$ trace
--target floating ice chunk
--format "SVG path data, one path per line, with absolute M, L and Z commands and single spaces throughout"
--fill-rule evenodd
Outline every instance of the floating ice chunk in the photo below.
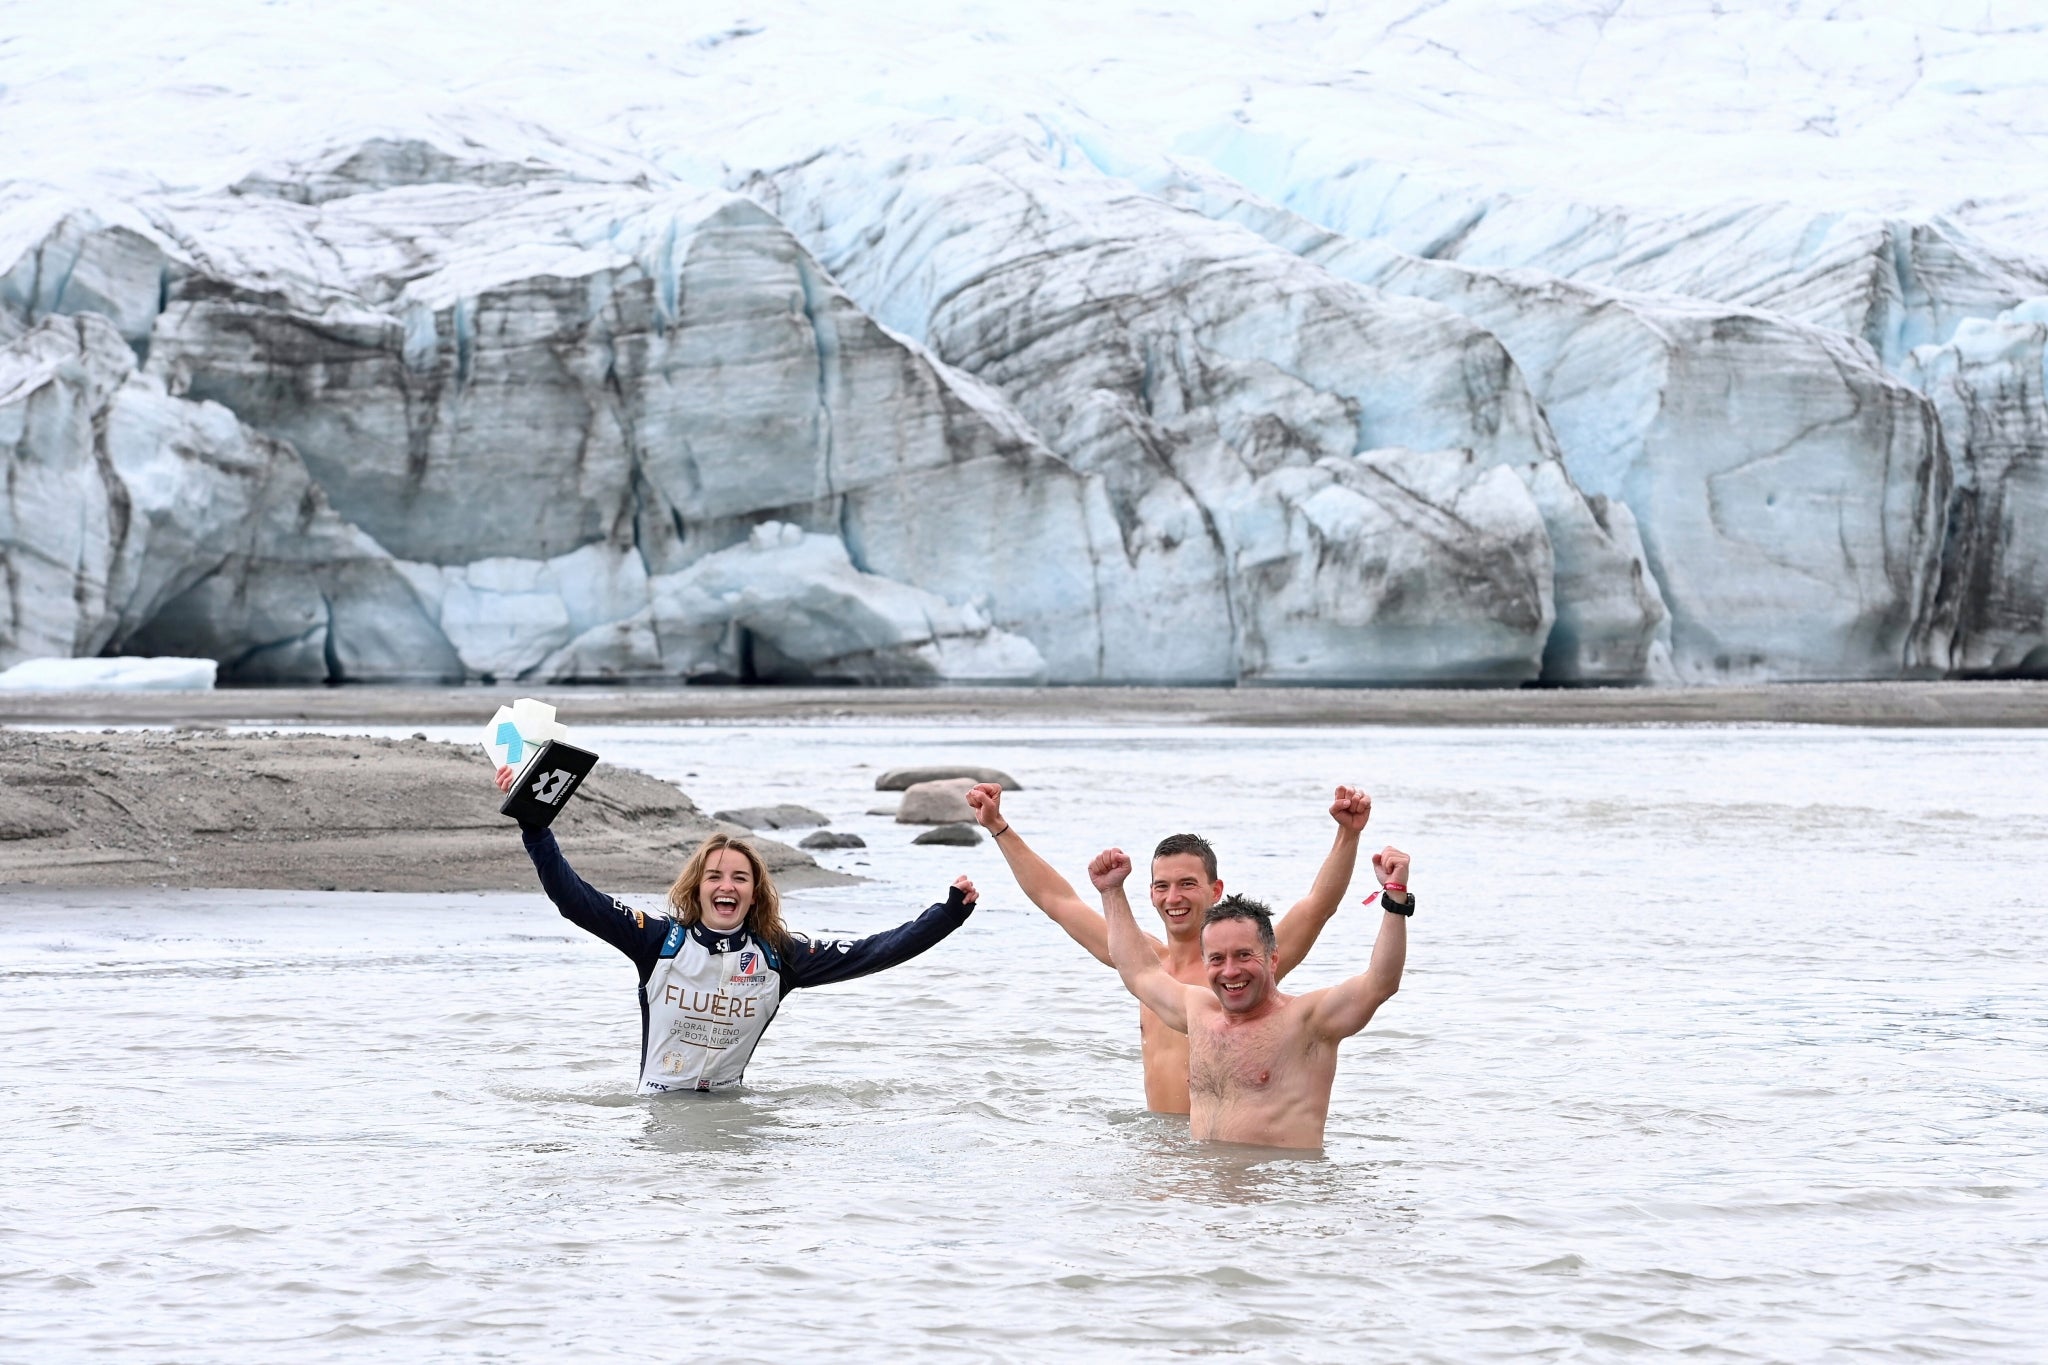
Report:
M 180 691 L 202 691 L 214 688 L 218 665 L 215 660 L 171 657 L 117 657 L 109 658 L 43 658 L 24 661 L 0 673 L 0 690 L 45 692 Z

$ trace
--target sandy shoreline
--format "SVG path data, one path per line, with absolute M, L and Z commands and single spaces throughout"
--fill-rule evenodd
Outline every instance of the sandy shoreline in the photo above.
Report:
M 475 747 L 424 741 L 294 735 L 237 735 L 183 731 L 135 733 L 17 732 L 0 745 L 0 887 L 157 887 L 436 892 L 536 890 L 535 878 L 513 823 L 500 814 L 487 763 Z M 674 786 L 635 771 L 602 763 L 556 822 L 583 876 L 622 893 L 662 892 L 698 841 L 720 826 Z M 844 882 L 796 849 L 759 837 L 756 843 L 783 884 L 797 887 Z
M 1706 688 L 1535 690 L 1264 688 L 956 688 L 932 689 L 688 688 L 629 690 L 521 685 L 463 688 L 340 687 L 220 690 L 206 693 L 0 694 L 0 724 L 458 724 L 478 721 L 515 696 L 536 695 L 558 706 L 573 723 L 814 722 L 899 719 L 1323 726 L 1645 725 L 1786 723 L 1886 727 L 2037 727 L 2048 725 L 2048 680 L 1908 683 L 1827 683 Z

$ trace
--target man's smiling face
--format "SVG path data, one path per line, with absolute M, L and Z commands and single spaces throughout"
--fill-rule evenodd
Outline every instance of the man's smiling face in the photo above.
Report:
M 1156 857 L 1153 862 L 1150 887 L 1151 903 L 1160 915 L 1169 938 L 1178 939 L 1199 935 L 1203 915 L 1223 894 L 1222 880 L 1208 880 L 1203 859 L 1193 852 Z
M 1228 919 L 1209 925 L 1202 937 L 1206 978 L 1224 1011 L 1240 1015 L 1260 1008 L 1275 991 L 1274 960 L 1252 920 Z

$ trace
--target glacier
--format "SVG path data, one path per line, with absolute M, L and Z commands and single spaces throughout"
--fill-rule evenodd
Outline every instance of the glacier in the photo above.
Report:
M 1199 6 L 1172 16 L 1055 1 L 1035 16 L 882 2 L 853 15 L 802 0 L 583 16 L 460 0 L 398 32 L 381 12 L 216 8 L 96 25 L 89 12 L 13 7 L 0 99 L 19 135 L 0 159 L 0 416 L 10 467 L 0 518 L 0 661 L 147 654 L 212 658 L 222 681 L 1001 682 L 1571 685 L 2048 674 L 2047 172 L 2030 116 L 2048 80 L 2048 27 L 1998 5 L 1936 20 L 1908 4 L 1634 3 Z M 452 90 L 440 54 L 489 55 Z
M 1955 520 L 1969 535 L 1957 538 L 1969 548 L 1951 592 L 1958 615 L 1952 669 L 1963 676 L 2048 675 L 2048 296 L 2029 300 L 1990 319 L 1964 321 L 1946 344 L 1921 347 L 1911 355 L 1906 373 L 1936 402 L 1957 463 Z
M 1671 620 L 1671 668 L 1682 681 L 1890 676 L 1928 671 L 1941 643 L 1937 564 L 1952 473 L 1931 402 L 1841 333 L 1753 307 L 1727 306 L 1674 294 L 1641 294 L 1525 269 L 1492 269 L 1403 252 L 1389 242 L 1332 232 L 1255 197 L 1235 183 L 1175 165 L 1154 173 L 1156 192 L 1171 201 L 1246 226 L 1331 272 L 1393 294 L 1439 302 L 1484 327 L 1511 354 L 1556 437 L 1563 469 L 1583 490 L 1636 526 Z M 1585 576 L 1608 584 L 1624 577 L 1605 565 Z

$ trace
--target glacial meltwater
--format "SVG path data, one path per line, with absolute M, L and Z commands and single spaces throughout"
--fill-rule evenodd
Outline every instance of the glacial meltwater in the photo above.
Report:
M 2040 1359 L 2048 1333 L 2048 733 L 1771 728 L 1338 730 L 866 723 L 574 729 L 602 758 L 676 780 L 707 808 L 795 800 L 870 844 L 825 860 L 869 880 L 788 897 L 796 928 L 862 934 L 908 918 L 964 870 L 983 888 L 982 910 L 931 953 L 887 974 L 790 997 L 737 1094 L 634 1098 L 638 1019 L 631 966 L 531 895 L 1 892 L 0 1359 L 13 1361 L 634 1360 L 1586 1360 L 1681 1352 L 1709 1360 Z M 1005 805 L 1018 830 L 1084 888 L 1084 859 L 1110 842 L 1136 853 L 1184 828 L 1215 840 L 1228 886 L 1286 905 L 1306 890 L 1331 837 L 1330 787 L 1357 781 L 1377 798 L 1367 842 L 1409 849 L 1418 904 L 1404 989 L 1342 1053 L 1325 1151 L 1310 1157 L 1206 1146 L 1142 1106 L 1135 1007 L 1116 980 L 1021 898 L 994 848 L 912 847 L 872 784 L 882 767 L 931 762 L 992 763 L 1022 780 Z M 1308 989 L 1362 970 L 1379 919 L 1363 865 L 1345 907 L 1290 985 Z M 513 829 L 492 836 L 524 866 Z

